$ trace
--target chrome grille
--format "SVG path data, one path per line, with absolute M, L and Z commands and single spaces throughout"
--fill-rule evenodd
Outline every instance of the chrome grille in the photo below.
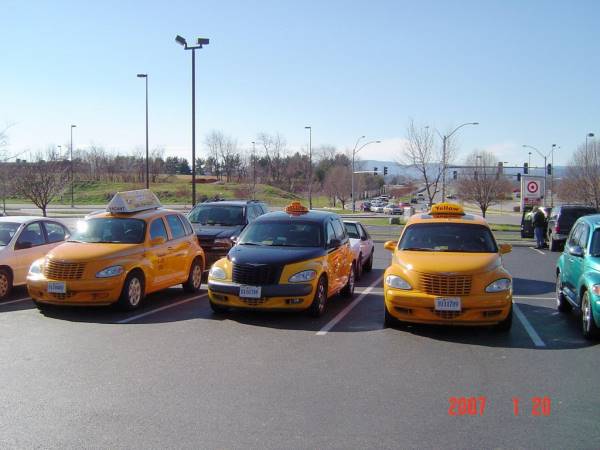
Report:
M 421 274 L 420 279 L 420 287 L 422 291 L 430 295 L 447 296 L 464 296 L 470 294 L 472 283 L 472 277 L 469 275 L 450 275 L 428 274 Z
M 46 278 L 53 280 L 73 280 L 81 278 L 85 267 L 85 263 L 73 263 L 51 260 L 46 262 L 44 269 L 44 274 Z
M 279 268 L 272 267 L 268 265 L 237 264 L 233 263 L 232 278 L 235 283 L 257 286 L 272 284 L 277 284 L 279 276 L 280 270 Z

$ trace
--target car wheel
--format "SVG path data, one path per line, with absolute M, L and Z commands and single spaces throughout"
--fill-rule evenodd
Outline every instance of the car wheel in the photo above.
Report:
M 362 278 L 363 266 L 363 260 L 362 253 L 360 253 L 358 258 L 356 262 L 356 280 L 358 280 Z
M 324 278 L 325 277 L 321 277 L 317 285 L 314 298 L 312 303 L 308 310 L 310 316 L 314 317 L 318 317 L 322 316 L 325 311 L 326 307 L 327 297 L 327 284 Z
M 559 248 L 558 243 L 557 241 L 553 239 L 551 233 L 549 236 L 548 242 L 549 240 L 549 250 L 552 252 L 558 251 Z
M 355 282 L 356 274 L 355 264 L 352 264 L 349 275 L 348 276 L 348 280 L 346 284 L 342 289 L 340 293 L 343 297 L 350 298 L 354 295 Z
M 590 302 L 589 293 L 586 291 L 583 296 L 581 307 L 581 315 L 582 329 L 583 335 L 586 339 L 591 340 L 599 338 L 600 331 L 596 325 L 593 317 L 592 306 Z
M 5 269 L 0 269 L 0 299 L 7 297 L 10 293 L 12 289 L 12 277 L 9 271 Z
M 508 316 L 503 320 L 497 324 L 496 323 L 495 329 L 502 332 L 509 332 L 512 326 L 513 312 L 513 308 L 511 303 L 511 305 Z
M 142 276 L 137 272 L 132 272 L 127 276 L 119 299 L 117 305 L 120 309 L 128 311 L 134 310 L 138 308 L 144 299 L 144 281 Z
M 200 261 L 197 257 L 193 262 L 191 266 L 188 278 L 182 285 L 183 289 L 186 293 L 195 293 L 199 291 L 201 286 L 203 275 L 203 269 Z
M 228 312 L 229 308 L 225 306 L 223 306 L 213 302 L 212 300 L 209 300 L 209 303 L 213 313 L 218 314 L 222 314 Z
M 560 272 L 556 278 L 556 294 L 557 310 L 564 313 L 572 311 L 572 306 L 565 297 L 562 291 L 562 283 L 560 277 Z
M 370 255 L 369 258 L 365 264 L 364 269 L 364 271 L 369 272 L 372 270 L 374 254 L 374 250 L 372 250 Z

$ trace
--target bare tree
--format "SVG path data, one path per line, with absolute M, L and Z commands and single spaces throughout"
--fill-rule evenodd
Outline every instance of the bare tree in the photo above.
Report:
M 340 201 L 342 209 L 344 209 L 346 201 L 348 201 L 351 195 L 351 182 L 350 184 L 351 170 L 348 166 L 337 165 L 332 168 L 328 172 L 324 183 L 325 187 L 325 191 L 330 193 Z
M 462 170 L 457 181 L 457 189 L 462 199 L 477 204 L 481 210 L 483 217 L 485 217 L 487 211 L 491 205 L 497 203 L 510 194 L 512 188 L 512 184 L 499 170 L 498 161 L 492 152 L 474 150 L 466 159 L 465 165 L 470 167 Z
M 568 167 L 565 175 L 562 179 L 558 187 L 558 194 L 561 200 L 579 203 L 585 203 L 600 208 L 600 142 L 597 139 L 589 140 L 587 144 L 581 144 L 574 153 Z
M 34 162 L 21 162 L 17 164 L 15 168 L 14 185 L 16 193 L 31 200 L 37 207 L 41 209 L 44 217 L 47 215 L 47 207 L 54 198 L 64 191 L 69 179 L 69 164 L 57 158 L 57 154 L 50 148 L 45 155 L 38 153 L 35 158 Z

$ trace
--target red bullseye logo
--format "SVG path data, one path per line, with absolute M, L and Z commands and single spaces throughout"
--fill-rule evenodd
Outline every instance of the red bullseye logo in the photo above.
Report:
M 536 193 L 538 190 L 538 186 L 537 182 L 532 181 L 527 184 L 527 188 L 528 192 L 532 193 Z

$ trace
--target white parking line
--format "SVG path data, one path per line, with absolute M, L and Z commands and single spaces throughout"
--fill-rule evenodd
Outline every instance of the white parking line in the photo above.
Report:
M 542 251 L 536 248 L 530 247 L 528 247 L 535 251 L 539 253 L 540 254 L 544 255 L 546 254 Z
M 9 301 L 3 302 L 0 303 L 0 306 L 11 304 L 23 301 L 30 300 L 32 299 L 29 297 L 25 297 L 27 298 L 22 298 Z
M 537 333 L 531 324 L 524 315 L 521 311 L 516 303 L 513 303 L 514 312 L 519 320 L 520 320 L 523 326 L 536 347 L 545 347 L 546 345 Z
M 189 298 L 173 303 L 164 306 L 133 316 L 127 318 L 116 322 L 118 324 L 123 324 L 128 323 L 147 316 L 154 314 L 158 312 L 178 306 L 207 296 L 209 294 L 205 293 L 200 295 Z
M 317 336 L 324 336 L 339 322 L 361 301 L 379 284 L 380 284 L 383 278 L 383 275 L 368 287 L 365 289 L 361 295 L 354 300 L 348 305 L 329 322 L 316 333 Z

